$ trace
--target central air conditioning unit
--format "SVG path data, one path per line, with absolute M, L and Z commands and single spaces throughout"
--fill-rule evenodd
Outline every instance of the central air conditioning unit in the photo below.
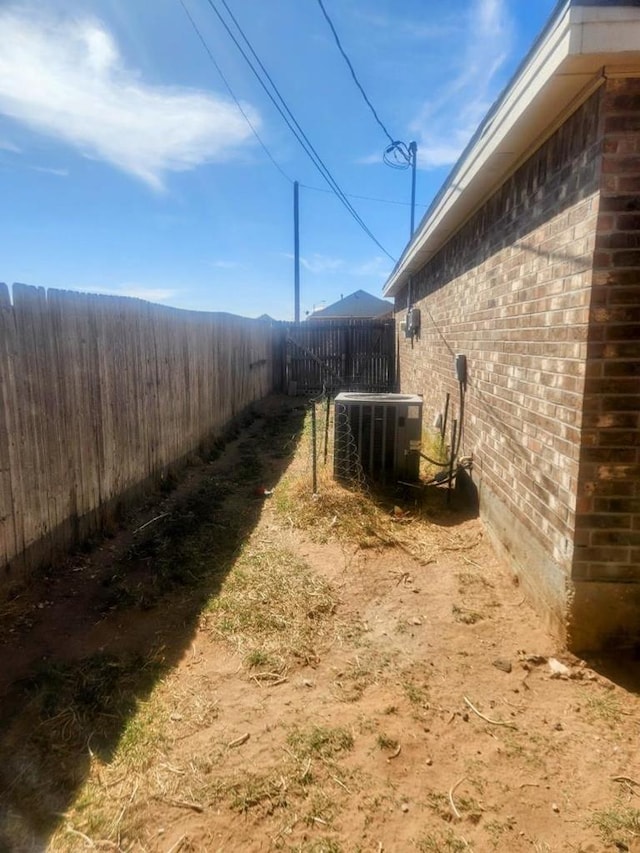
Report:
M 334 478 L 342 482 L 351 483 L 366 479 L 390 484 L 399 480 L 416 481 L 419 476 L 423 401 L 420 396 L 390 393 L 386 394 L 343 392 L 335 397 L 334 440 Z

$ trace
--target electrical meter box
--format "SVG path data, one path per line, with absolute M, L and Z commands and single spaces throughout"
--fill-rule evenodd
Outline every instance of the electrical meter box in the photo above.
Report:
M 420 328 L 421 316 L 419 308 L 412 308 L 407 311 L 405 326 L 405 336 L 413 338 L 419 333 Z

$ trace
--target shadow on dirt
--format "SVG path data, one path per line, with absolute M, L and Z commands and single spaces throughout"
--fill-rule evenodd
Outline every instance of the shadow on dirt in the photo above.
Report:
M 186 471 L 169 496 L 157 498 L 111 539 L 105 540 L 91 555 L 77 555 L 34 581 L 18 596 L 0 607 L 0 849 L 17 853 L 42 850 L 87 778 L 93 754 L 108 762 L 127 733 L 127 727 L 140 702 L 189 649 L 204 604 L 218 592 L 241 547 L 260 517 L 265 490 L 273 487 L 287 467 L 297 445 L 303 425 L 305 406 L 285 398 L 268 398 L 230 436 L 220 457 L 202 460 Z
M 585 655 L 585 660 L 593 670 L 629 692 L 640 695 L 640 647 L 633 650 L 629 649 L 613 654 Z
M 450 486 L 446 484 L 402 484 L 395 487 L 370 486 L 371 497 L 385 510 L 392 511 L 395 504 L 409 511 L 415 511 L 439 527 L 455 527 L 465 521 L 479 517 L 479 505 L 477 489 L 467 471 L 459 470 Z

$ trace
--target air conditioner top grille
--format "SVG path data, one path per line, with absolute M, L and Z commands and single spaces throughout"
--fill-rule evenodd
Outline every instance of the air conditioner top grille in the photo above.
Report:
M 343 392 L 334 397 L 336 403 L 350 403 L 385 404 L 403 403 L 414 404 L 421 404 L 423 401 L 421 396 L 395 393 L 377 393 Z

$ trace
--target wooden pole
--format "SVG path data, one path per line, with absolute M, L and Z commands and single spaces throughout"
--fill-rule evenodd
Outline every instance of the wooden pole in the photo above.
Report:
M 299 239 L 299 182 L 294 180 L 294 319 L 296 323 L 300 323 L 300 262 Z
M 328 450 L 328 445 L 329 425 L 331 405 L 331 397 L 329 393 L 327 393 L 326 408 L 325 426 L 324 443 L 324 466 L 327 462 Z
M 413 140 L 409 145 L 409 149 L 411 161 L 412 178 L 411 187 L 411 212 L 410 237 L 413 236 L 415 228 L 415 206 L 416 184 L 417 152 L 417 143 Z
M 312 453 L 313 457 L 312 466 L 312 476 L 313 474 L 312 490 L 313 494 L 317 494 L 317 442 L 316 419 L 316 404 L 313 400 L 311 411 L 312 439 Z

